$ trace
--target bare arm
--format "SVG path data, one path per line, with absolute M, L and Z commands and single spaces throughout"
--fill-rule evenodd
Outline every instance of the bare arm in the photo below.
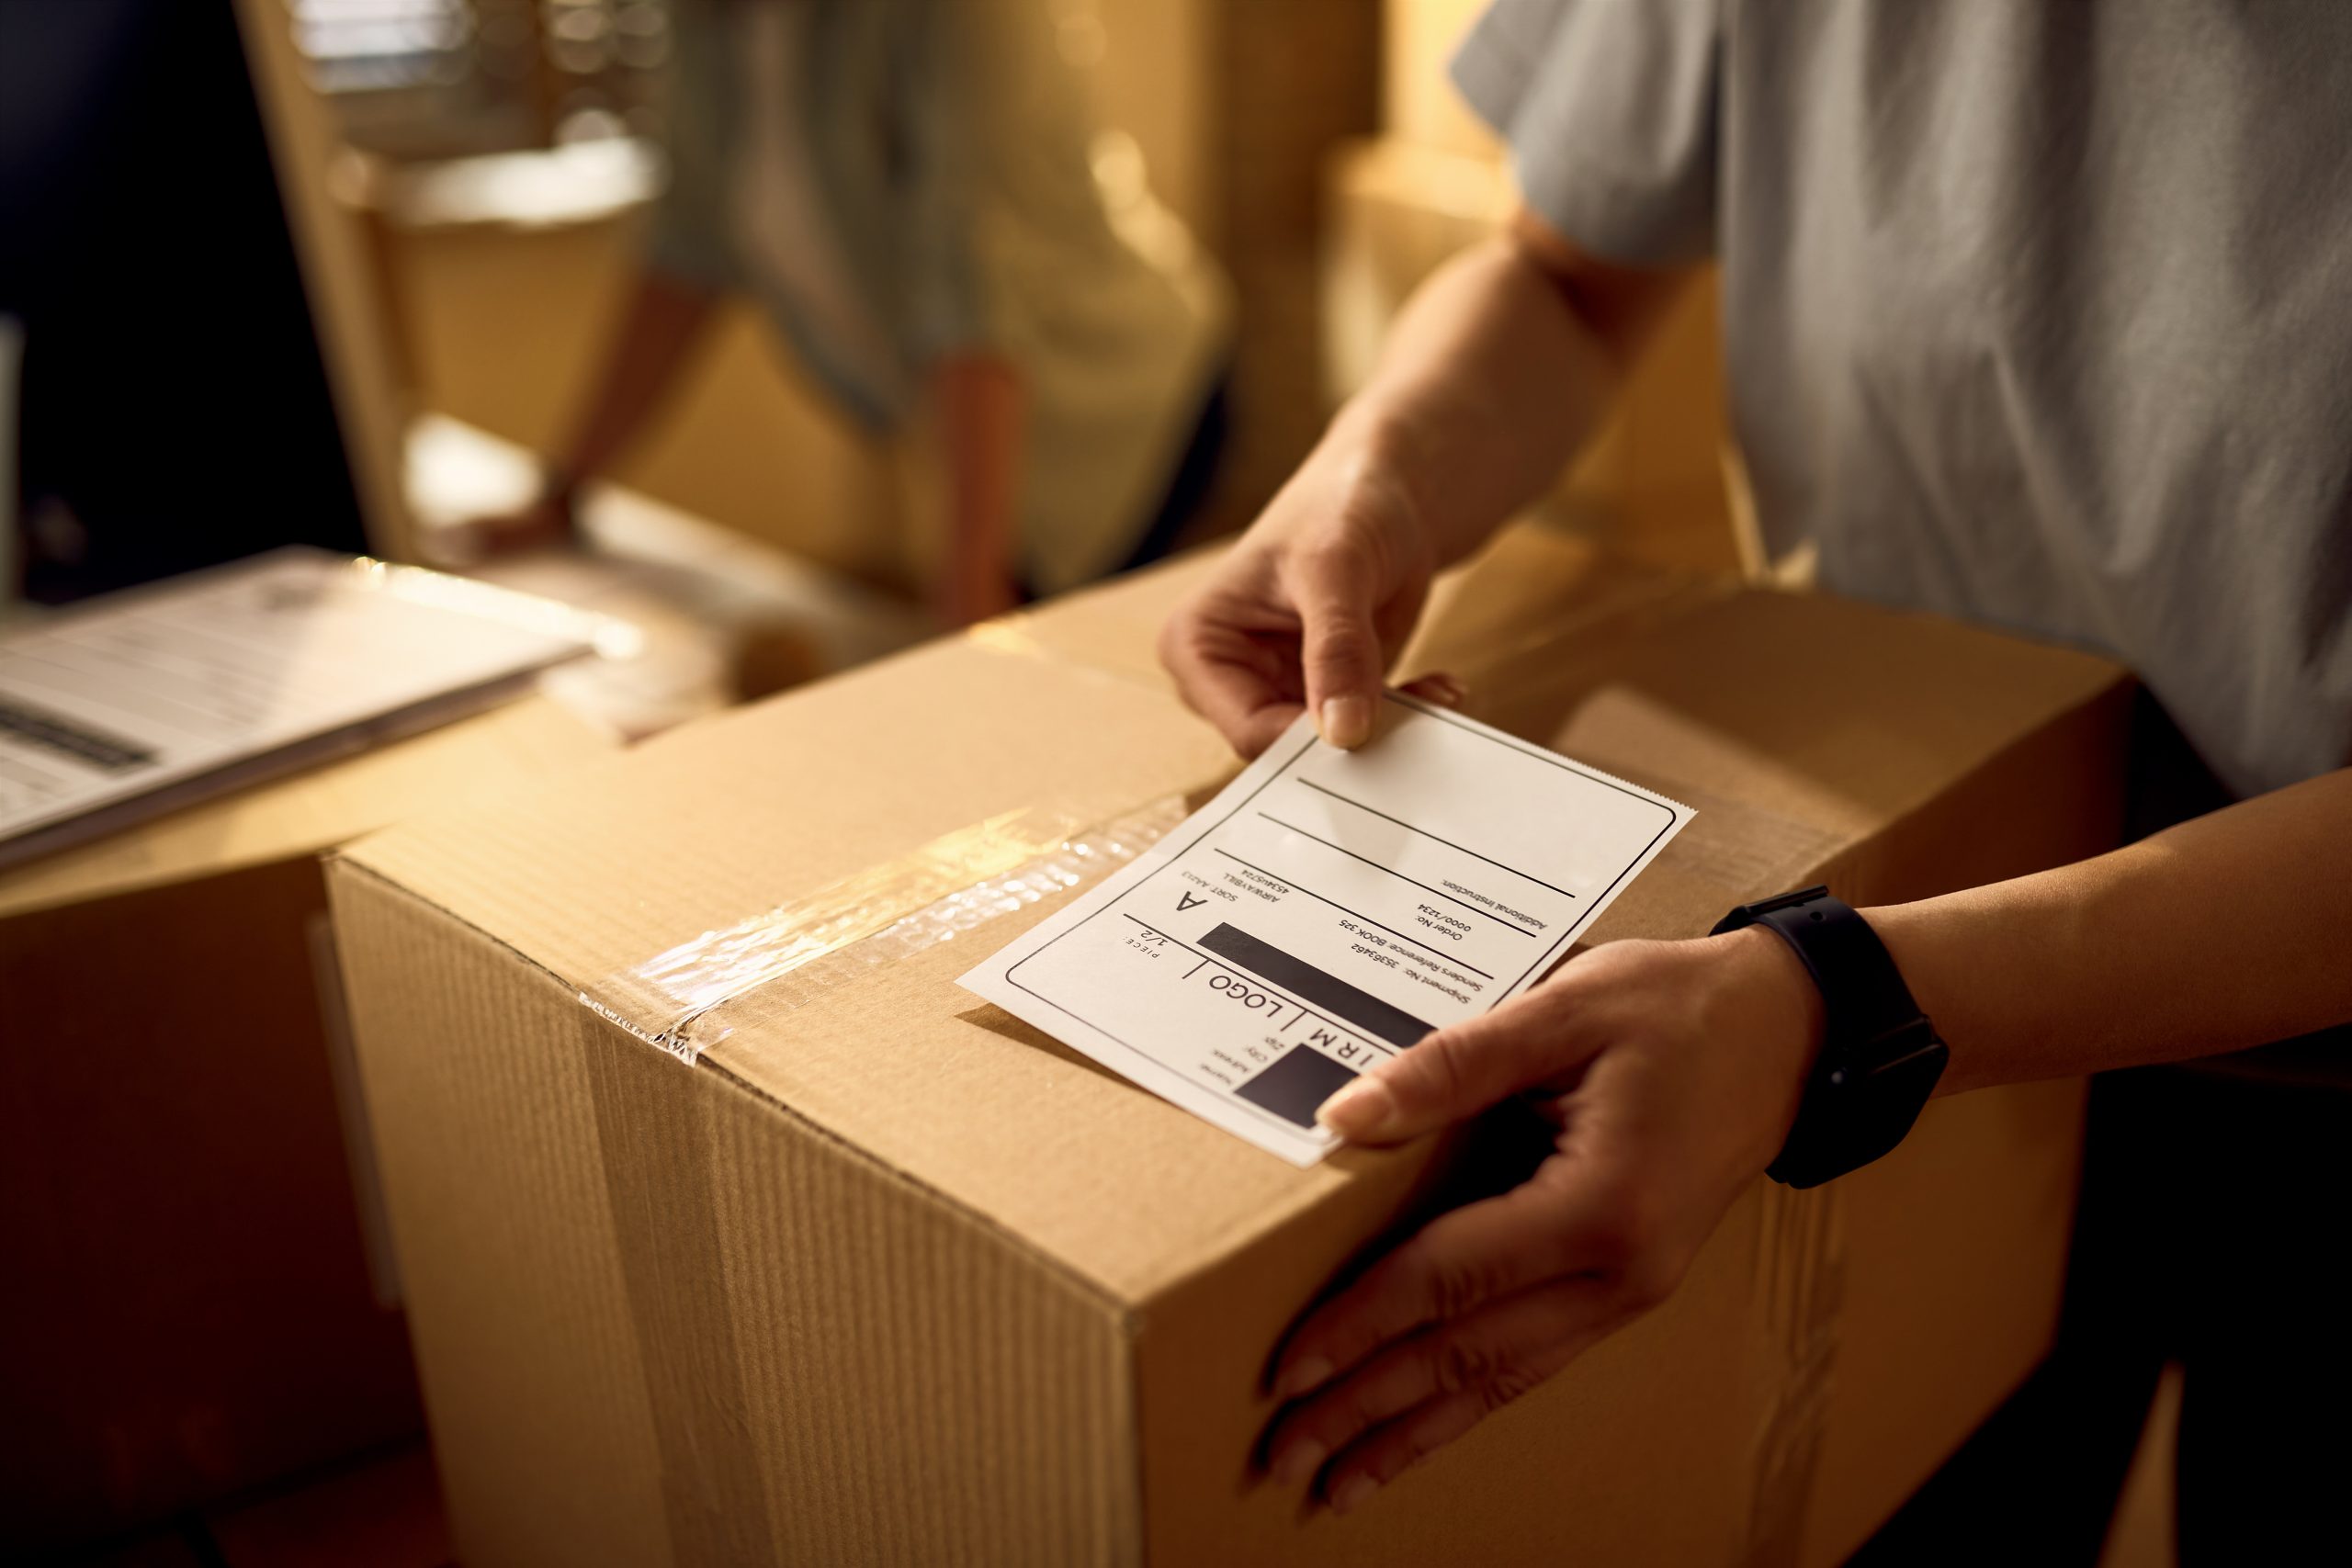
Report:
M 1952 1052 L 1939 1092 L 2223 1053 L 2352 1021 L 2352 768 L 2233 806 L 2088 862 L 1917 903 L 1867 911 L 1905 979 Z
M 1692 275 L 1621 269 L 1586 254 L 1523 211 L 1508 231 L 1442 265 L 1416 293 L 1394 327 L 1374 378 L 1349 404 L 1315 456 L 1372 457 L 1406 490 L 1442 565 L 1472 553 L 1507 519 L 1544 491 L 1595 430 L 1613 397 L 1619 379 Z
M 595 382 L 553 468 L 560 481 L 574 486 L 606 468 L 636 437 L 674 388 L 678 371 L 713 314 L 717 295 L 708 289 L 657 271 L 640 270 Z
M 662 272 L 642 268 L 636 276 L 617 327 L 568 437 L 548 467 L 544 492 L 522 512 L 477 520 L 464 526 L 456 543 L 460 555 L 502 553 L 562 541 L 576 532 L 574 506 L 579 489 L 619 457 L 673 389 L 678 371 L 713 314 L 717 293 Z
M 1518 1095 L 1562 1128 L 1556 1151 L 1525 1186 L 1438 1218 L 1301 1324 L 1282 1350 L 1276 1393 L 1295 1401 L 1278 1420 L 1270 1449 L 1278 1479 L 1318 1482 L 1342 1509 L 1670 1293 L 1733 1199 L 1762 1171 L 1787 1135 L 1819 1043 L 1824 1009 L 1809 977 L 1771 934 L 1752 929 L 1695 941 L 1606 942 L 1493 1012 L 1437 1032 L 1335 1095 L 1321 1115 L 1351 1138 L 1386 1143 L 1416 1136 Z M 1940 1091 L 2206 1055 L 2352 1021 L 2352 770 L 2344 770 L 2211 814 L 2137 844 L 2074 865 L 1929 900 L 1866 911 L 1952 1053 Z
M 1012 367 L 1000 357 L 966 354 L 943 360 L 932 374 L 949 490 L 950 536 L 947 558 L 933 598 L 943 623 L 956 627 L 1009 610 L 1018 602 L 1015 582 L 1018 491 L 1026 410 L 1025 389 Z
M 1160 649 L 1184 698 L 1245 754 L 1255 754 L 1308 705 L 1334 744 L 1351 746 L 1364 739 L 1384 671 L 1417 617 L 1432 571 L 1476 548 L 1511 513 L 1545 489 L 1596 426 L 1621 367 L 1636 354 L 1688 276 L 1626 271 L 1588 257 L 1525 215 L 1510 231 L 1450 262 L 1419 288 L 1399 321 L 1373 380 L 1337 417 L 1321 442 L 1208 583 L 1170 618 Z

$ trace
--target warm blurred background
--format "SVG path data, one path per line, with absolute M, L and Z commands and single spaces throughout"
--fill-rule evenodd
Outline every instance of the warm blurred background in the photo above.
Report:
M 238 14 L 368 539 L 380 555 L 434 558 L 437 528 L 526 505 L 579 428 L 635 288 L 650 221 L 675 164 L 669 152 L 681 29 L 713 25 L 693 0 L 248 0 L 181 8 L 99 0 L 17 8 L 17 70 L 83 77 L 80 139 L 105 181 L 104 215 L 54 189 L 34 212 L 80 227 L 116 261 L 62 310 L 0 299 L 0 314 L 35 321 L 26 353 L 27 447 L 17 503 L 33 597 L 55 600 L 256 547 L 290 510 L 316 518 L 333 474 L 275 499 L 250 477 L 311 460 L 322 433 L 316 376 L 299 389 L 223 325 L 286 309 L 287 262 L 258 281 L 266 181 L 227 119 L 242 89 L 227 12 Z M 1510 181 L 1493 141 L 1456 102 L 1442 68 L 1475 0 L 1020 0 L 1081 93 L 1093 181 L 1125 239 L 1149 216 L 1228 282 L 1223 441 L 1179 544 L 1240 527 L 1264 504 L 1376 355 L 1386 321 L 1419 277 L 1508 209 Z M 504 580 L 686 630 L 727 623 L 720 669 L 687 649 L 654 679 L 688 705 L 770 690 L 899 644 L 938 624 L 924 601 L 947 528 L 933 444 L 857 420 L 778 335 L 775 311 L 738 287 L 726 288 L 612 458 L 582 508 L 585 535 L 632 569 L 540 558 L 489 567 Z M 1555 521 L 1677 563 L 1727 568 L 1737 561 L 1722 476 L 1712 318 L 1702 303 L 1678 323 L 1605 438 L 1558 491 Z M 180 537 L 93 566 L 150 496 L 119 499 L 40 450 L 43 434 L 86 407 L 153 434 L 166 398 L 189 407 Z M 235 526 L 213 525 L 223 458 L 195 388 L 240 385 L 242 492 Z M 107 365 L 151 363 L 158 408 L 124 399 L 119 380 L 54 391 L 74 333 L 103 344 Z M 1023 484 L 1085 460 L 1037 429 Z M 97 329 L 79 321 L 136 292 L 155 319 Z M 1 276 L 37 275 L 40 243 L 19 224 Z M 349 525 L 295 531 L 343 545 Z
M 576 533 L 481 557 L 467 525 L 530 510 L 577 446 L 665 207 L 686 177 L 676 73 L 699 28 L 739 25 L 752 0 L 8 0 L 0 4 L 0 622 L 293 541 L 458 566 L 638 623 L 642 652 L 549 675 L 548 693 L 625 739 L 848 667 L 958 623 L 934 592 L 952 521 L 936 432 L 845 408 L 840 372 L 856 335 L 789 343 L 770 299 L 708 276 L 661 386 L 578 495 Z M 1084 168 L 1116 243 L 1202 291 L 1195 400 L 1221 388 L 1221 434 L 1166 545 L 1182 548 L 1247 525 L 1371 367 L 1389 322 L 1418 280 L 1505 219 L 1514 198 L 1499 148 L 1453 96 L 1443 65 L 1476 0 L 940 0 L 1045 40 L 1027 66 L 1076 91 L 1058 130 L 1084 137 Z M 116 1563 L 430 1562 L 446 1554 L 402 1337 L 358 1260 L 314 1010 L 306 998 L 283 1023 L 322 1134 L 314 1156 L 345 1308 L 305 1307 L 306 1347 L 245 1321 L 209 1324 L 254 1364 L 250 1411 L 180 1394 L 167 1345 L 130 1415 L 90 1440 L 107 1455 L 104 1494 L 45 1495 L 44 1540 L 100 1544 Z M 41 942 L 82 919 L 99 943 L 121 899 L 267 870 L 288 988 L 310 986 L 304 932 L 324 919 L 314 856 L 476 771 L 523 779 L 576 765 L 587 742 L 553 739 L 540 704 L 423 750 L 396 751 L 141 840 L 0 879 L 0 920 L 40 914 L 23 973 L 52 965 Z M 1640 559 L 1697 572 L 1758 573 L 1721 425 L 1713 299 L 1697 290 L 1540 519 Z M 1035 418 L 1016 487 L 1076 490 L 1101 454 Z M 291 1293 L 311 1287 L 281 1229 L 217 1240 Z M 1103 385 L 1167 368 L 1066 337 L 1053 348 Z M 1117 566 L 1102 554 L 1033 560 L 1023 591 L 1044 594 Z M 299 1355 L 349 1371 L 369 1346 L 363 1395 L 314 1398 Z M 274 1168 L 215 1206 L 250 1215 L 290 1185 Z M 155 905 L 139 931 L 200 927 L 202 906 Z M 75 1323 L 101 1325 L 115 1307 L 94 1284 Z
M 1335 398 L 1364 372 L 1387 314 L 1425 271 L 1493 222 L 1509 203 L 1509 179 L 1491 138 L 1457 103 L 1442 69 L 1452 42 L 1477 9 L 1473 0 L 1035 0 L 1050 13 L 1062 56 L 1084 82 L 1101 127 L 1095 169 L 1105 181 L 1144 180 L 1224 265 L 1237 299 L 1233 436 L 1216 492 L 1216 521 L 1243 524 L 1305 453 Z M 662 170 L 662 66 L 672 44 L 665 0 L 297 0 L 298 36 L 343 142 L 330 177 L 338 203 L 367 232 L 376 294 L 407 401 L 539 450 L 558 441 L 568 393 L 590 377 L 598 344 L 580 325 L 611 316 Z M 868 581 L 904 586 L 909 530 L 889 450 L 832 418 L 775 344 L 762 310 L 739 299 L 702 351 L 679 398 L 615 477 L 688 512 Z M 1584 525 L 1622 529 L 1636 518 L 1680 524 L 1700 553 L 1720 519 L 1709 321 L 1694 314 L 1572 492 Z

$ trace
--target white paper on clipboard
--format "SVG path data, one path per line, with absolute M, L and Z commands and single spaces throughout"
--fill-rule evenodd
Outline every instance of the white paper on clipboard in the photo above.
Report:
M 558 604 L 425 570 L 293 547 L 91 603 L 0 637 L 0 867 L 48 852 L 201 797 L 453 718 L 495 701 L 547 667 L 602 647 L 623 647 L 631 628 Z

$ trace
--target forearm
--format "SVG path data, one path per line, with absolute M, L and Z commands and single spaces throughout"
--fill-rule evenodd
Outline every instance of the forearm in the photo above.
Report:
M 1622 369 L 1645 337 L 1658 298 L 1679 281 L 1658 275 L 1625 274 L 1565 253 L 1565 243 L 1541 234 L 1524 219 L 1517 230 L 1485 243 L 1450 262 L 1421 287 L 1398 319 L 1374 377 L 1334 423 L 1317 460 L 1369 463 L 1407 491 L 1442 562 L 1474 551 L 1498 525 L 1544 491 L 1600 423 Z
M 1938 898 L 1867 911 L 1912 989 L 1952 1051 L 1940 1092 L 2222 1053 L 2352 1021 L 2352 769 L 2242 803 L 2088 862 Z
M 1018 496 L 1026 414 L 1026 391 L 1011 364 L 988 354 L 968 354 L 944 359 L 933 375 L 946 478 L 950 532 L 943 601 L 952 618 L 970 619 L 973 612 L 990 613 L 1009 603 L 1018 553 Z
M 621 321 L 568 440 L 560 447 L 553 464 L 561 481 L 575 482 L 606 468 L 634 438 L 673 386 L 677 371 L 714 312 L 718 296 L 707 289 L 660 272 L 647 270 L 638 273 Z

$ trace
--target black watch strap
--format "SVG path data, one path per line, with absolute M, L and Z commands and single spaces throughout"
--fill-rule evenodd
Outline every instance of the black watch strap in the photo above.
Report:
M 1735 908 L 1714 928 L 1715 935 L 1757 924 L 1769 927 L 1791 947 L 1815 983 L 1826 1003 L 1824 1041 L 1790 1135 L 1767 1174 L 1792 1187 L 1813 1187 L 1877 1159 L 1895 1147 L 1911 1128 L 1942 1072 L 1949 1053 L 1911 995 L 1890 954 L 1864 917 L 1822 886 Z

